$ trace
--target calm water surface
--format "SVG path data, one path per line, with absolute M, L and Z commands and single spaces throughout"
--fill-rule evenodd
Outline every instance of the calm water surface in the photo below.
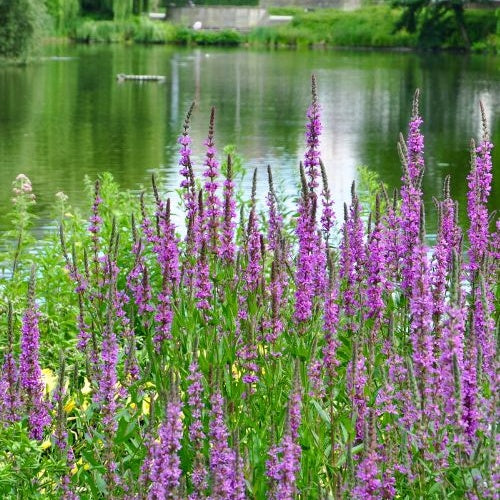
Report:
M 0 231 L 7 229 L 5 213 L 9 211 L 11 182 L 19 172 L 31 177 L 38 201 L 39 229 L 49 224 L 48 209 L 57 191 L 65 191 L 73 205 L 82 206 L 84 198 L 82 188 L 84 176 L 109 170 L 124 188 L 138 190 L 149 183 L 150 173 L 159 171 L 163 189 L 173 189 L 179 184 L 176 140 L 181 130 L 184 115 L 193 99 L 198 103 L 192 122 L 193 147 L 200 166 L 211 105 L 217 108 L 216 141 L 220 150 L 225 144 L 236 144 L 249 169 L 256 167 L 261 170 L 260 192 L 263 198 L 265 187 L 265 169 L 268 162 L 283 181 L 287 193 L 295 193 L 298 162 L 304 151 L 304 117 L 310 98 L 310 75 L 317 75 L 324 128 L 322 138 L 322 156 L 327 167 L 338 210 L 348 196 L 350 182 L 357 177 L 356 166 L 364 164 L 378 172 L 389 187 L 399 186 L 401 172 L 395 145 L 399 131 L 406 131 L 414 88 L 421 87 L 427 162 L 424 182 L 429 218 L 435 220 L 431 198 L 439 195 L 444 177 L 452 173 L 453 196 L 460 200 L 464 211 L 469 138 L 480 135 L 479 99 L 485 104 L 493 142 L 498 144 L 493 156 L 497 175 L 492 194 L 492 207 L 499 207 L 500 194 L 499 146 L 500 142 L 500 58 L 491 56 L 334 51 L 316 52 L 186 49 L 167 47 L 81 46 L 45 46 L 45 59 L 28 67 L 0 67 Z M 116 73 L 158 74 L 167 76 L 165 83 L 116 83 Z

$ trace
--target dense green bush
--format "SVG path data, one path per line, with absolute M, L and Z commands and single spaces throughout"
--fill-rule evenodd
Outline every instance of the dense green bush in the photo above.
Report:
M 25 60 L 28 56 L 36 41 L 41 35 L 44 29 L 48 20 L 43 3 L 36 0 L 12 0 L 8 1 L 2 0 L 0 3 L 0 58 L 20 60 Z
M 140 43 L 172 43 L 178 41 L 178 29 L 170 23 L 164 22 L 160 23 L 141 17 L 142 18 L 133 19 L 126 21 L 102 21 L 86 20 L 79 25 L 74 32 L 73 37 L 76 41 L 88 43 L 107 43 L 132 41 Z

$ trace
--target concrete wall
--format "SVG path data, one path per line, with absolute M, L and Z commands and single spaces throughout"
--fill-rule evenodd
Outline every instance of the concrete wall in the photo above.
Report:
M 188 27 L 192 27 L 196 21 L 201 23 L 203 29 L 226 29 L 247 30 L 267 23 L 268 19 L 268 15 L 266 9 L 257 7 L 232 7 L 214 6 L 212 7 L 194 7 L 168 8 L 167 13 L 167 19 L 177 24 Z
M 282 7 L 295 6 L 312 9 L 319 8 L 337 8 L 345 10 L 352 10 L 361 7 L 361 0 L 260 0 L 260 6 L 265 8 L 272 7 L 277 7 L 284 6 Z

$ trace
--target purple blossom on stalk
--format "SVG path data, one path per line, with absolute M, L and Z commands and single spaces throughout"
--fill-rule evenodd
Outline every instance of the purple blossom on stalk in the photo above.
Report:
M 103 221 L 99 213 L 99 208 L 103 201 L 100 195 L 100 182 L 98 179 L 95 183 L 93 203 L 91 209 L 91 215 L 89 219 L 89 226 L 88 230 L 91 235 L 92 259 L 93 285 L 98 286 L 99 284 L 99 273 L 100 269 L 99 248 L 99 234 L 101 230 Z M 90 298 L 102 298 L 99 291 L 96 289 L 95 294 L 91 294 Z
M 212 287 L 210 279 L 210 269 L 207 261 L 206 248 L 206 244 L 204 241 L 201 248 L 200 256 L 196 263 L 195 284 L 195 297 L 197 301 L 196 305 L 200 310 L 207 311 L 211 308 L 210 302 Z
M 14 339 L 12 303 L 8 302 L 8 340 L 6 354 L 5 352 L 2 368 L 2 374 L 0 378 L 0 401 L 2 401 L 0 408 L 0 422 L 11 423 L 19 420 L 21 405 L 19 390 L 19 375 L 17 363 L 14 356 L 13 347 Z
M 356 417 L 356 438 L 359 442 L 365 438 L 364 434 L 366 421 L 367 407 L 367 402 L 365 394 L 365 388 L 368 380 L 367 369 L 367 361 L 361 350 L 360 345 L 356 342 L 353 346 L 353 357 L 348 366 L 347 388 L 349 392 L 352 403 L 352 407 Z
M 435 391 L 435 363 L 432 314 L 432 291 L 430 285 L 430 275 L 427 254 L 424 246 L 421 242 L 414 251 L 413 261 L 414 265 L 411 274 L 413 278 L 411 285 L 411 293 L 409 301 L 409 308 L 411 316 L 410 325 L 410 339 L 412 347 L 412 358 L 415 371 L 415 378 L 418 382 L 419 390 L 422 400 L 422 407 L 426 415 L 433 419 L 436 409 L 433 403 L 433 399 Z
M 211 108 L 210 120 L 208 136 L 205 142 L 206 150 L 206 155 L 204 165 L 207 167 L 203 174 L 206 179 L 204 187 L 206 193 L 204 222 L 203 226 L 207 233 L 206 239 L 209 244 L 209 250 L 213 252 L 217 252 L 218 244 L 218 237 L 219 221 L 221 214 L 221 202 L 217 195 L 217 190 L 219 186 L 217 180 L 219 173 L 219 164 L 216 158 L 216 151 L 214 143 L 214 126 L 215 108 Z
M 381 455 L 377 452 L 376 433 L 373 411 L 370 414 L 370 425 L 369 434 L 367 437 L 367 449 L 361 462 L 358 464 L 356 474 L 357 484 L 352 493 L 355 500 L 376 500 L 383 497 L 381 489 L 383 484 L 380 478 L 380 473 L 378 464 L 381 460 Z
M 342 299 L 343 307 L 347 316 L 351 318 L 351 330 L 354 330 L 356 326 L 354 317 L 362 305 L 362 292 L 364 285 L 364 277 L 366 257 L 366 253 L 364 239 L 364 231 L 359 200 L 355 192 L 355 186 L 353 182 L 352 189 L 352 200 L 349 210 L 344 204 L 344 215 L 343 238 L 340 249 L 340 265 L 339 274 L 340 278 L 343 282 Z
M 333 264 L 330 257 L 328 258 L 329 278 L 329 282 L 325 297 L 323 323 L 325 343 L 323 350 L 323 364 L 328 376 L 330 386 L 332 386 L 336 374 L 336 370 L 340 363 L 336 356 L 337 350 L 340 344 L 338 340 L 337 331 L 339 323 L 340 311 L 338 303 L 338 283 L 333 274 Z
M 193 361 L 190 366 L 189 370 L 190 374 L 187 378 L 190 384 L 187 390 L 188 396 L 188 402 L 191 413 L 191 422 L 188 430 L 189 434 L 189 438 L 195 454 L 193 462 L 193 467 L 191 479 L 193 485 L 194 491 L 190 496 L 190 500 L 196 500 L 203 497 L 203 493 L 207 487 L 207 472 L 204 463 L 203 448 L 206 435 L 204 431 L 202 419 L 202 414 L 204 406 L 203 401 L 203 391 L 202 376 L 197 361 Z
M 298 430 L 300 426 L 301 418 L 301 393 L 299 388 L 295 388 L 292 394 L 289 405 L 289 411 L 288 428 L 284 436 L 280 445 L 271 447 L 269 454 L 269 459 L 266 463 L 266 475 L 271 481 L 268 497 L 277 500 L 292 500 L 297 494 L 296 480 L 300 469 L 301 448 L 298 442 Z
M 380 219 L 380 204 L 378 195 L 376 201 L 376 217 L 374 230 L 369 237 L 366 262 L 367 264 L 367 278 L 366 301 L 368 311 L 367 316 L 375 320 L 375 329 L 379 328 L 383 313 L 384 305 L 383 294 L 386 289 L 385 274 L 384 275 L 385 265 L 385 254 L 384 241 L 382 235 L 382 225 Z
M 116 430 L 117 423 L 115 419 L 117 407 L 116 397 L 117 395 L 117 368 L 119 347 L 115 331 L 112 291 L 110 287 L 109 296 L 109 302 L 106 321 L 103 334 L 99 367 L 98 387 L 94 397 L 95 402 L 100 405 L 102 422 L 106 430 L 111 436 Z
M 148 499 L 152 500 L 156 500 L 172 498 L 179 498 L 178 493 L 178 489 L 181 475 L 180 460 L 178 453 L 181 448 L 182 431 L 183 429 L 181 417 L 181 404 L 176 401 L 172 401 L 167 404 L 165 419 L 160 427 L 159 434 L 159 442 L 154 442 L 152 446 L 151 455 L 152 456 L 150 477 L 152 483 L 150 491 L 148 493 Z
M 138 317 L 144 317 L 153 312 L 152 295 L 148 272 L 143 253 L 143 243 L 142 239 L 138 237 L 134 217 L 132 217 L 132 228 L 133 238 L 132 253 L 135 257 L 133 268 L 127 276 L 127 286 L 131 293 L 137 308 Z M 149 325 L 149 320 L 145 318 L 144 323 L 147 328 Z
M 219 249 L 219 257 L 223 259 L 228 265 L 234 262 L 236 250 L 234 240 L 234 235 L 236 224 L 235 220 L 236 214 L 236 205 L 234 197 L 234 188 L 232 164 L 231 156 L 228 154 L 226 176 L 223 186 L 223 215 L 221 233 L 221 245 Z
M 298 238 L 299 246 L 295 280 L 296 284 L 294 317 L 297 322 L 304 322 L 310 319 L 312 315 L 313 301 L 315 289 L 315 277 L 317 249 L 317 238 L 314 218 L 316 199 L 310 196 L 309 189 L 307 186 L 302 165 L 301 166 L 302 192 L 301 199 L 299 203 L 296 233 Z
M 153 248 L 156 254 L 162 273 L 162 288 L 157 297 L 158 301 L 157 310 L 155 315 L 156 327 L 156 334 L 154 338 L 156 349 L 159 350 L 164 341 L 171 338 L 171 326 L 173 318 L 172 297 L 172 292 L 178 285 L 180 280 L 179 261 L 179 252 L 177 239 L 175 233 L 175 226 L 170 220 L 170 199 L 168 199 L 165 206 L 156 195 L 157 203 L 157 216 L 159 221 L 158 225 L 160 234 Z
M 479 427 L 480 414 L 479 409 L 479 389 L 477 377 L 477 364 L 478 352 L 477 339 L 471 336 L 467 340 L 466 349 L 464 353 L 464 364 L 462 374 L 462 418 L 465 432 L 469 446 L 469 453 L 476 442 L 476 434 Z
M 400 225 L 400 218 L 397 213 L 397 191 L 395 190 L 392 202 L 386 195 L 387 205 L 386 212 L 382 218 L 382 222 L 381 236 L 383 240 L 384 256 L 385 267 L 384 272 L 387 290 L 389 292 L 397 288 L 396 284 L 399 280 L 400 265 L 400 261 L 402 254 L 401 236 Z
M 247 292 L 254 292 L 260 283 L 262 270 L 262 263 L 261 240 L 257 219 L 256 211 L 254 206 L 249 215 L 247 234 L 246 250 L 247 258 L 247 265 L 244 272 L 244 285 Z
M 49 425 L 51 421 L 46 402 L 44 400 L 44 386 L 39 361 L 39 327 L 38 322 L 40 315 L 35 300 L 35 272 L 33 267 L 28 292 L 27 307 L 22 318 L 21 341 L 20 368 L 20 389 L 25 408 L 28 415 L 30 438 L 38 440 L 42 440 L 45 427 Z
M 445 199 L 437 203 L 439 215 L 439 227 L 437 243 L 434 250 L 431 270 L 432 274 L 431 278 L 433 295 L 433 316 L 435 325 L 439 330 L 439 321 L 444 311 L 448 277 L 452 262 L 453 251 L 459 251 L 458 247 L 460 243 L 461 235 L 460 229 L 456 223 L 457 211 L 458 213 L 457 205 L 449 196 L 449 176 L 445 181 Z
M 401 208 L 401 229 L 403 289 L 409 292 L 413 281 L 414 260 L 417 254 L 416 249 L 419 243 L 422 197 L 421 183 L 424 170 L 424 138 L 420 131 L 420 127 L 423 122 L 418 110 L 419 90 L 416 90 L 413 102 L 412 117 L 409 126 L 408 138 L 406 143 L 401 139 L 399 145 L 399 150 L 404 169 L 402 180 L 401 195 L 402 199 Z
M 221 394 L 218 391 L 211 396 L 211 406 L 210 437 L 211 445 L 209 461 L 212 486 L 212 491 L 209 497 L 211 500 L 236 499 L 236 493 L 240 489 L 237 485 L 238 478 L 237 471 L 237 455 L 228 445 L 229 434 L 224 419 L 224 411 L 223 409 L 224 401 Z
M 487 204 L 491 189 L 492 175 L 492 165 L 491 152 L 493 145 L 489 140 L 486 119 L 484 109 L 481 103 L 481 109 L 483 129 L 483 135 L 481 143 L 476 149 L 473 140 L 471 147 L 472 154 L 471 165 L 471 171 L 467 178 L 468 183 L 467 210 L 470 223 L 468 234 L 470 246 L 468 254 L 469 256 L 469 269 L 473 272 L 478 270 L 481 266 L 487 251 L 490 237 L 488 229 L 489 223 L 489 218 Z
M 269 191 L 266 198 L 269 216 L 268 243 L 269 250 L 274 251 L 279 248 L 283 226 L 283 219 L 278 209 L 277 197 L 275 192 L 271 168 L 269 164 L 267 168 L 268 174 Z
M 192 141 L 189 135 L 190 120 L 195 105 L 194 101 L 190 106 L 186 115 L 183 126 L 183 131 L 177 142 L 180 144 L 180 152 L 179 166 L 181 167 L 179 173 L 183 178 L 179 186 L 185 190 L 183 195 L 188 213 L 188 218 L 196 209 L 196 198 L 193 174 L 191 163 L 191 150 L 190 146 Z
M 439 349 L 440 355 L 438 363 L 439 368 L 437 386 L 438 394 L 442 401 L 442 407 L 445 417 L 444 421 L 445 425 L 454 424 L 459 428 L 462 427 L 462 420 L 461 416 L 462 410 L 461 394 L 457 392 L 457 383 L 464 370 L 464 351 L 463 353 L 465 330 L 466 316 L 466 310 L 464 302 L 460 295 L 457 300 L 457 303 L 450 303 L 445 306 L 445 311 L 446 318 L 443 325 L 441 337 L 439 341 Z
M 323 189 L 321 193 L 322 208 L 322 212 L 320 220 L 321 228 L 327 246 L 328 248 L 332 229 L 335 223 L 335 214 L 333 208 L 333 200 L 330 193 L 326 171 L 323 162 L 319 160 L 321 170 Z
M 265 335 L 265 341 L 274 344 L 283 331 L 284 327 L 281 317 L 281 311 L 284 300 L 284 290 L 286 286 L 286 279 L 284 271 L 281 268 L 283 264 L 281 261 L 279 246 L 275 248 L 275 258 L 272 263 L 271 270 L 271 280 L 269 285 L 269 289 L 271 296 L 271 317 L 269 323 L 270 332 Z
M 319 169 L 320 164 L 319 161 L 319 137 L 321 133 L 322 127 L 320 119 L 320 110 L 317 98 L 316 79 L 312 74 L 311 84 L 312 98 L 312 103 L 307 112 L 308 121 L 306 127 L 306 137 L 307 149 L 305 155 L 304 165 L 308 179 L 308 186 L 312 197 L 316 198 L 315 188 L 318 187 L 318 178 L 320 174 Z

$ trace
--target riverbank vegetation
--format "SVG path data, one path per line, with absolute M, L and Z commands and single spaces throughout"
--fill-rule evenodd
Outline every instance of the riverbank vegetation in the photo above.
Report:
M 434 50 L 458 50 L 497 53 L 500 39 L 500 9 L 462 8 L 458 14 L 450 7 L 442 7 L 446 2 L 410 4 L 400 1 L 398 6 L 383 4 L 362 7 L 356 10 L 320 9 L 308 12 L 298 8 L 273 8 L 270 13 L 292 15 L 293 19 L 287 24 L 257 28 L 245 33 L 229 30 L 195 30 L 159 20 L 152 20 L 142 11 L 150 6 L 139 2 L 122 1 L 108 2 L 68 0 L 46 0 L 45 4 L 31 0 L 15 0 L 0 5 L 0 19 L 6 20 L 0 24 L 0 57 L 21 60 L 25 60 L 33 46 L 45 36 L 66 37 L 79 43 L 131 43 L 238 46 L 311 48 L 328 47 L 392 48 Z
M 429 49 L 447 49 L 497 52 L 499 37 L 497 31 L 500 19 L 493 10 L 479 9 L 469 9 L 464 11 L 464 22 L 468 35 L 467 44 L 458 30 L 455 19 L 451 11 L 436 17 L 429 15 L 429 10 L 422 9 L 417 16 L 417 23 L 412 33 L 405 25 L 405 8 L 380 5 L 351 11 L 343 11 L 335 9 L 324 9 L 308 12 L 294 8 L 290 9 L 273 9 L 276 14 L 293 14 L 292 22 L 282 25 L 255 28 L 248 33 L 242 33 L 231 30 L 195 30 L 165 22 L 152 21 L 146 18 L 124 21 L 103 21 L 87 20 L 81 22 L 69 35 L 78 42 L 93 42 L 133 41 L 143 43 L 166 43 L 188 45 L 242 45 L 276 47 L 343 47 Z
M 321 116 L 313 78 L 311 107 L 307 111 L 305 153 L 300 169 L 300 186 L 294 203 L 280 197 L 280 184 L 269 167 L 267 199 L 256 200 L 256 190 L 240 192 L 241 158 L 217 155 L 214 109 L 210 115 L 201 179 L 193 176 L 192 149 L 189 127 L 193 108 L 189 109 L 179 141 L 179 191 L 165 194 L 160 178 L 140 196 L 121 191 L 108 174 L 87 182 L 88 212 L 77 213 L 64 193 L 55 193 L 54 230 L 37 243 L 30 234 L 36 197 L 29 179 L 21 174 L 13 181 L 11 231 L 4 236 L 0 281 L 0 494 L 1 498 L 245 499 L 496 498 L 498 487 L 498 365 L 497 348 L 500 221 L 487 208 L 492 179 L 491 145 L 484 113 L 482 135 L 471 148 L 467 206 L 457 207 L 447 178 L 441 199 L 435 201 L 439 216 L 439 232 L 431 247 L 425 235 L 422 183 L 425 168 L 423 123 L 416 93 L 406 139 L 402 135 L 398 147 L 402 168 L 402 186 L 392 194 L 364 171 L 368 191 L 362 198 L 353 184 L 350 203 L 344 207 L 334 206 L 321 158 Z M 470 227 L 458 227 L 457 211 L 467 211 Z

